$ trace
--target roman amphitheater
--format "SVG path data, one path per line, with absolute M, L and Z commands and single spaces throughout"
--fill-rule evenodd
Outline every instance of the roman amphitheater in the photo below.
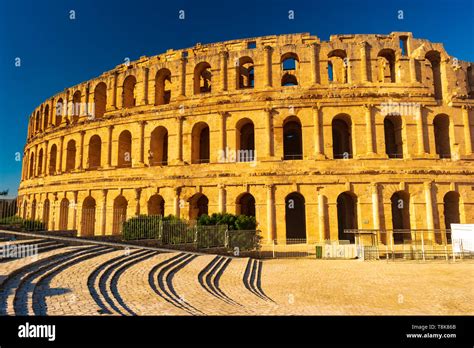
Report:
M 410 32 L 394 32 L 388 35 L 334 35 L 326 42 L 308 33 L 261 37 L 197 45 L 122 64 L 98 77 L 68 88 L 44 101 L 30 116 L 18 202 L 20 216 L 43 220 L 49 230 L 77 230 L 80 236 L 104 236 L 121 234 L 121 221 L 138 214 L 171 214 L 192 220 L 205 213 L 226 212 L 255 216 L 264 241 L 298 239 L 310 242 L 349 240 L 353 238 L 346 229 L 406 230 L 426 230 L 428 240 L 439 241 L 434 231 L 449 229 L 451 223 L 474 223 L 473 132 L 474 80 L 473 65 L 448 54 L 442 44 L 414 38 Z

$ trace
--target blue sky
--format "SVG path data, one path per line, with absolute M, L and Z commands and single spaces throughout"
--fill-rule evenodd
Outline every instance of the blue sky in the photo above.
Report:
M 285 33 L 308 32 L 326 41 L 332 34 L 378 33 L 387 34 L 393 31 L 410 31 L 417 37 L 443 43 L 448 53 L 462 60 L 474 61 L 474 0 L 395 0 L 390 2 L 377 0 L 344 0 L 330 1 L 302 0 L 207 1 L 175 0 L 171 1 L 151 0 L 118 1 L 102 0 L 46 0 L 40 1 L 2 0 L 0 4 L 0 115 L 1 134 L 0 141 L 0 192 L 9 188 L 10 196 L 15 196 L 20 179 L 22 161 L 15 161 L 15 153 L 22 153 L 26 138 L 28 117 L 36 106 L 49 97 L 67 87 L 97 76 L 123 62 L 126 56 L 134 60 L 144 55 L 151 56 L 173 48 L 177 49 L 192 46 L 198 42 L 207 43 L 241 38 Z M 294 10 L 295 20 L 288 20 L 288 10 Z M 185 20 L 180 20 L 177 14 L 181 10 L 185 10 Z M 70 9 L 75 11 L 76 20 L 69 20 Z M 15 57 L 21 58 L 21 67 L 15 67 Z M 398 10 L 403 10 L 403 20 L 398 19 Z

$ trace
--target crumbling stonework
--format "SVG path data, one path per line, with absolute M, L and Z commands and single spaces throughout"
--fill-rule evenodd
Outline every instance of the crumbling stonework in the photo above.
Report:
M 255 214 L 265 239 L 305 238 L 309 241 L 346 239 L 343 228 L 378 229 L 446 229 L 451 222 L 474 223 L 473 135 L 474 75 L 471 63 L 458 60 L 447 53 L 441 44 L 413 38 L 411 33 L 394 32 L 389 35 L 334 35 L 326 43 L 308 33 L 262 37 L 195 46 L 120 65 L 96 78 L 66 89 L 41 104 L 30 116 L 19 195 L 20 215 L 43 219 L 50 229 L 78 229 L 80 235 L 105 235 L 120 232 L 117 221 L 139 213 L 172 214 L 192 219 L 204 212 L 223 212 Z M 237 163 L 238 150 L 247 157 Z

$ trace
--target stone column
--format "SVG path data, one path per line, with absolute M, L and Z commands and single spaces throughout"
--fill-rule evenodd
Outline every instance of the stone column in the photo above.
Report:
M 181 64 L 180 69 L 181 67 L 180 74 L 180 96 L 185 96 L 186 94 L 186 65 L 187 59 L 184 57 L 182 57 L 181 60 Z
M 81 170 L 83 169 L 83 161 L 84 145 L 84 141 L 85 131 L 81 131 L 80 134 L 81 135 L 80 140 L 80 149 L 79 160 L 79 164 L 78 169 Z
M 113 92 L 112 105 L 113 109 L 117 109 L 118 108 L 117 103 L 118 95 L 117 97 L 118 91 L 118 72 L 116 71 L 114 71 L 113 84 Z
M 53 119 L 55 120 L 55 113 L 54 102 L 54 98 L 51 99 L 50 108 L 50 113 L 49 118 L 48 127 L 50 127 L 56 124 L 56 120 L 53 124 Z
M 272 121 L 273 123 L 272 117 L 273 109 L 271 108 L 267 108 L 264 110 L 266 114 L 266 122 L 265 124 L 267 136 L 267 152 L 265 156 L 270 157 L 274 156 L 273 147 L 273 132 Z
M 58 166 L 59 164 L 59 169 L 57 169 L 58 174 L 59 173 L 62 173 L 63 169 L 63 159 L 64 141 L 64 136 L 61 136 L 60 138 L 60 142 L 59 161 Z
M 364 41 L 359 43 L 360 51 L 360 55 L 361 67 L 360 65 L 361 73 L 361 82 L 366 82 L 368 81 L 367 68 L 367 53 L 366 55 L 367 43 Z
M 221 75 L 222 91 L 227 91 L 227 63 L 228 53 L 225 51 L 221 52 L 220 53 L 220 71 Z
M 140 166 L 144 166 L 144 150 L 145 130 L 145 126 L 147 122 L 145 121 L 140 121 L 140 139 L 139 144 L 140 148 L 139 155 L 139 160 L 138 165 Z
M 110 168 L 112 166 L 111 162 L 112 156 L 112 137 L 114 126 L 110 125 L 109 127 L 108 125 L 108 138 L 107 155 L 107 159 L 106 168 Z
M 108 191 L 107 189 L 103 189 L 102 192 L 102 207 L 101 226 L 101 233 L 104 237 L 106 235 L 106 231 L 107 213 L 107 195 Z
M 227 146 L 226 139 L 226 121 L 228 114 L 227 112 L 219 112 L 220 118 L 221 116 L 220 123 L 220 147 L 221 153 L 225 154 L 226 152 L 226 144 Z M 218 161 L 220 160 L 218 157 Z
M 318 105 L 312 108 L 313 112 L 313 127 L 314 149 L 314 155 L 315 159 L 322 159 L 326 156 L 322 153 L 321 140 L 321 131 L 322 129 L 320 119 L 321 121 L 322 115 L 322 106 Z
M 271 58 L 272 52 L 272 47 L 270 46 L 265 46 L 264 48 L 265 76 L 265 83 L 263 87 L 268 88 L 272 87 L 272 56 Z
M 320 44 L 315 42 L 309 45 L 309 46 L 311 50 L 311 70 L 312 84 L 319 84 L 320 82 L 320 70 L 319 72 L 320 66 L 319 56 L 320 48 Z
M 418 153 L 420 155 L 424 155 L 425 153 L 425 148 L 423 130 L 423 105 L 420 105 L 420 106 L 416 113 L 416 121 L 417 133 Z
M 428 239 L 430 240 L 434 240 L 434 222 L 433 211 L 432 190 L 432 183 L 430 182 L 425 182 L 424 185 L 426 207 L 427 229 L 431 231 L 428 232 Z
M 226 213 L 226 189 L 224 184 L 220 184 L 218 185 L 219 193 L 219 197 L 218 195 L 219 203 L 219 212 L 222 213 Z
M 323 242 L 325 237 L 326 231 L 326 215 L 325 202 L 325 198 L 320 189 L 318 187 L 318 218 L 319 238 L 319 242 Z
M 136 188 L 135 191 L 135 216 L 141 215 L 140 214 L 140 200 L 142 189 L 140 188 Z
M 142 70 L 142 94 L 141 105 L 147 105 L 148 103 L 148 77 L 149 69 L 145 67 L 143 67 Z
M 183 160 L 183 125 L 184 117 L 182 116 L 177 116 L 176 118 L 178 125 L 178 130 L 176 139 L 177 155 L 177 160 L 180 164 Z
M 366 127 L 366 135 L 367 151 L 367 155 L 372 157 L 375 153 L 374 147 L 373 130 L 372 108 L 373 104 L 367 104 L 365 105 L 366 109 L 365 115 Z
M 265 185 L 267 192 L 267 236 L 268 242 L 271 242 L 275 237 L 275 217 L 274 196 L 274 185 L 272 184 L 267 184 L 269 185 Z
M 178 187 L 174 188 L 174 215 L 177 217 L 181 216 L 180 215 L 180 199 L 181 187 Z
M 39 161 L 38 160 L 38 144 L 35 145 L 34 155 L 35 153 L 34 160 L 34 168 L 33 172 L 35 177 L 39 176 L 38 165 Z
M 73 191 L 74 198 L 73 209 L 72 208 L 73 216 L 73 224 L 72 229 L 77 229 L 77 209 L 79 204 L 78 201 L 78 191 Z M 80 235 L 79 233 L 77 234 Z M 79 232 L 81 231 L 77 231 Z
M 44 161 L 43 170 L 44 176 L 47 176 L 49 171 L 47 167 L 48 161 L 48 146 L 49 142 L 47 139 L 45 142 L 45 146 Z
M 379 187 L 377 183 L 371 183 L 370 187 L 371 191 L 372 199 L 373 219 L 373 228 L 378 230 L 379 228 L 380 230 L 380 221 L 379 200 Z
M 471 108 L 467 106 L 463 106 L 462 109 L 462 116 L 464 129 L 465 147 L 465 154 L 468 156 L 472 155 L 472 145 L 471 128 L 469 114 L 469 112 Z

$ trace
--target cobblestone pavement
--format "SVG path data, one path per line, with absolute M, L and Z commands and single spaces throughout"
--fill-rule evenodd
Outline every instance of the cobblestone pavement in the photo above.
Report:
M 398 262 L 374 261 L 295 259 L 259 260 L 171 251 L 167 252 L 137 248 L 124 248 L 93 244 L 69 246 L 60 241 L 30 239 L 13 241 L 0 240 L 0 247 L 10 243 L 38 243 L 40 253 L 34 257 L 0 259 L 0 315 L 298 315 L 453 315 L 474 314 L 474 263 L 466 261 L 456 263 L 438 262 Z

